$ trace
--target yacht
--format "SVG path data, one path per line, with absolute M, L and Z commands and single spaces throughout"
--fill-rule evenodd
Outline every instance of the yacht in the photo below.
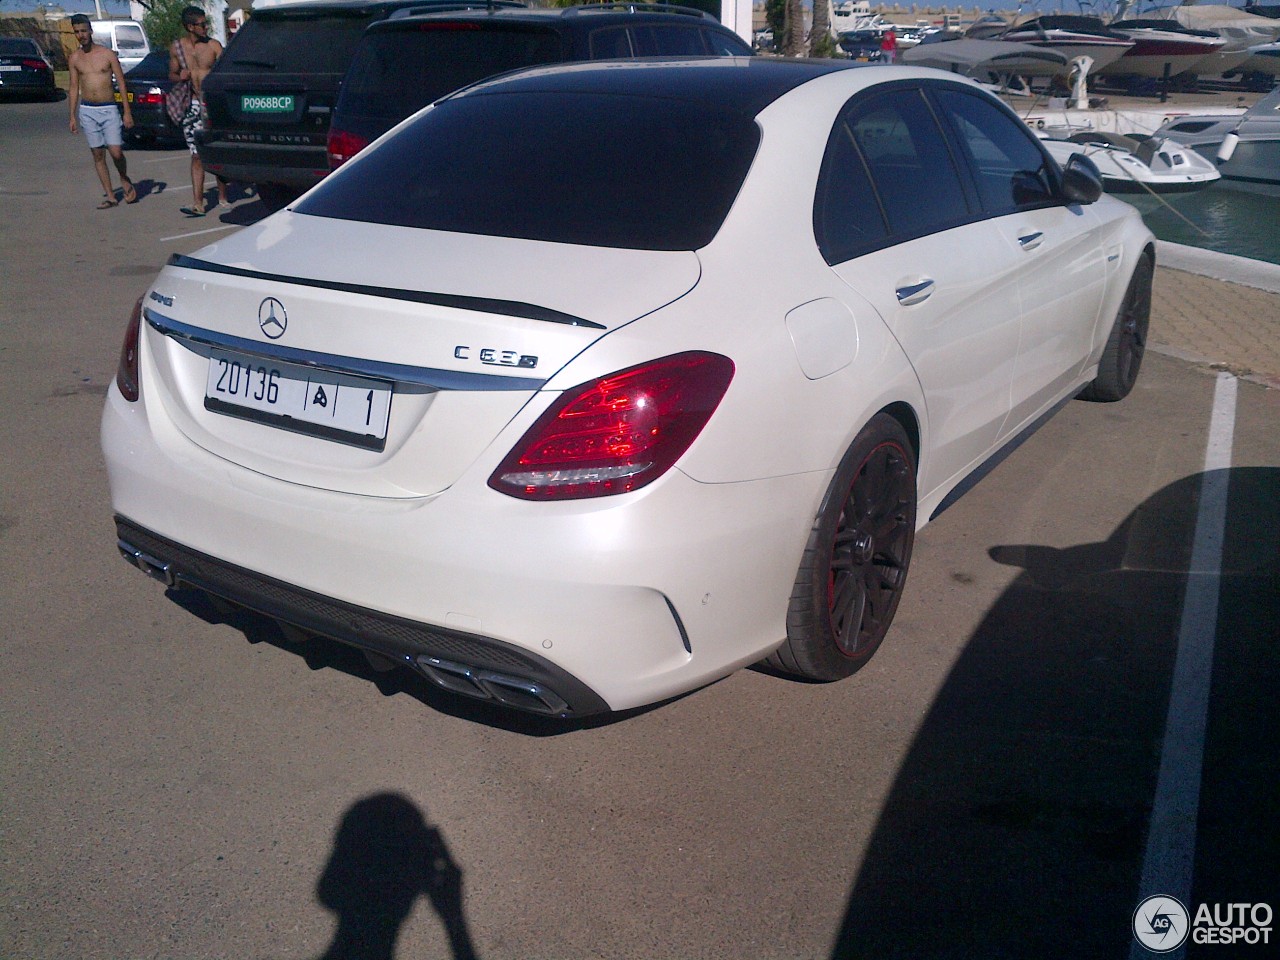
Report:
M 1134 45 L 1118 59 L 1097 72 L 1105 75 L 1159 78 L 1190 72 L 1211 75 L 1219 74 L 1230 67 L 1219 66 L 1212 70 L 1202 70 L 1199 65 L 1206 63 L 1226 47 L 1226 41 L 1212 32 L 1188 29 L 1174 20 L 1146 19 L 1131 19 L 1111 22 L 1110 29 L 1134 41 Z
M 1157 135 L 1167 137 L 1192 148 L 1215 163 L 1225 186 L 1244 191 L 1280 196 L 1280 87 L 1277 87 L 1242 114 L 1228 115 L 1202 115 L 1174 120 L 1158 129 Z
M 1134 41 L 1108 29 L 1100 18 L 1069 15 L 1054 15 L 1037 17 L 1018 24 L 997 36 L 999 40 L 1029 44 L 1053 50 L 1061 54 L 1069 61 L 1082 56 L 1091 58 L 1093 72 L 1099 72 L 1120 58 L 1134 46 Z

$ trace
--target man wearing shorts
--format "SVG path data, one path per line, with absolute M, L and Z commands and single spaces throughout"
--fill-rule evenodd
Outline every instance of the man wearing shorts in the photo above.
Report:
M 118 172 L 124 201 L 131 204 L 138 200 L 136 189 L 127 175 L 127 162 L 122 149 L 123 129 L 133 127 L 132 111 L 126 97 L 122 103 L 123 117 L 115 102 L 115 90 L 126 91 L 123 71 L 115 51 L 93 42 L 91 22 L 86 15 L 76 14 L 70 20 L 79 47 L 68 57 L 69 75 L 70 132 L 75 133 L 82 129 L 89 145 L 104 194 L 98 209 L 108 209 L 118 205 L 106 161 L 108 152 Z
M 194 200 L 190 207 L 184 207 L 180 210 L 189 216 L 204 216 L 206 212 L 204 193 L 204 168 L 197 152 L 196 135 L 204 128 L 204 113 L 202 95 L 202 83 L 223 51 L 222 44 L 208 36 L 207 14 L 200 7 L 188 6 L 180 14 L 185 35 L 174 41 L 170 49 L 169 79 L 173 81 L 190 83 L 192 90 L 191 103 L 181 122 L 181 127 L 191 155 L 191 176 Z M 219 203 L 227 203 L 225 182 L 218 179 Z

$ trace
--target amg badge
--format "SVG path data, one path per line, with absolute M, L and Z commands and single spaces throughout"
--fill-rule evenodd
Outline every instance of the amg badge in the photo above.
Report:
M 538 365 L 538 356 L 524 355 L 512 350 L 502 350 L 495 348 L 475 348 L 465 345 L 459 345 L 454 348 L 453 354 L 455 358 L 462 360 L 470 360 L 475 359 L 484 364 L 532 369 Z

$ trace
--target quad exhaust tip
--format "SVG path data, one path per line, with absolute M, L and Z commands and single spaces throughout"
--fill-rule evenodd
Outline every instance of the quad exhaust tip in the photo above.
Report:
M 568 704 L 553 691 L 534 681 L 507 676 L 486 670 L 481 670 L 427 655 L 419 655 L 414 664 L 422 674 L 439 686 L 449 691 L 471 697 L 494 701 L 513 708 L 550 716 L 564 716 L 570 712 Z
M 117 546 L 122 556 L 126 561 L 151 577 L 163 583 L 168 587 L 174 586 L 175 580 L 170 564 L 154 557 L 135 547 L 123 540 L 118 540 Z

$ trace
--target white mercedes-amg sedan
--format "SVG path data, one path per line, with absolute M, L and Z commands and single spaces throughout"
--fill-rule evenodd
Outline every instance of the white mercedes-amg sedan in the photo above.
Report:
M 362 648 L 377 665 L 400 664 L 447 690 L 550 716 L 575 717 L 658 702 L 760 661 L 800 678 L 835 681 L 864 665 L 885 636 L 906 583 L 915 532 L 1068 398 L 1119 400 L 1132 388 L 1144 352 L 1154 260 L 1153 239 L 1132 207 L 1101 195 L 1096 168 L 1080 157 L 1061 168 L 1013 113 L 974 83 L 929 69 L 745 58 L 580 64 L 524 70 L 472 86 L 411 117 L 285 210 L 187 256 L 174 256 L 143 295 L 131 320 L 101 428 L 121 553 L 170 587 L 197 589 L 279 621 L 292 637 L 327 637 Z

